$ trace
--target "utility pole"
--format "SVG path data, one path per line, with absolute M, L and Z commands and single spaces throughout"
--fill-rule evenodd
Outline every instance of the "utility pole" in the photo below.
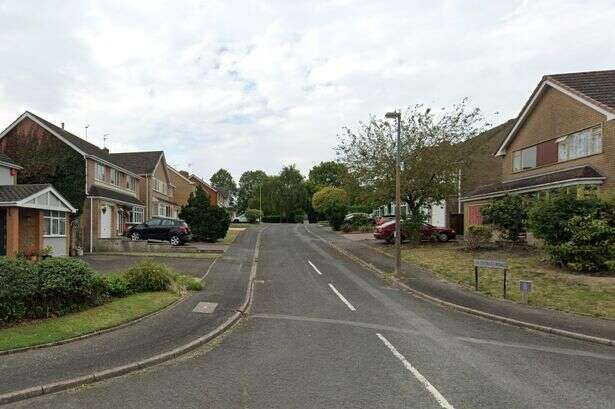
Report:
M 401 112 L 394 112 L 396 111 L 386 113 L 385 117 L 389 119 L 397 119 L 396 152 L 395 181 L 395 251 L 395 274 L 398 276 L 401 272 L 401 220 L 400 216 L 401 210 L 401 191 L 400 168 L 400 144 L 401 122 Z
M 260 215 L 259 224 L 261 221 L 263 216 L 262 209 L 262 182 L 259 186 L 259 209 Z

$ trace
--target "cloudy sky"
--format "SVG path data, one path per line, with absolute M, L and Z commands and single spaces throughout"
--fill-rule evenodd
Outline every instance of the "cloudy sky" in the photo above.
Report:
M 169 163 L 209 178 L 220 166 L 228 169 L 237 179 L 245 169 L 259 169 L 276 174 L 283 164 L 296 164 L 304 173 L 316 163 L 336 157 L 333 150 L 340 128 L 396 108 L 421 103 L 437 107 L 450 105 L 467 96 L 494 124 L 515 116 L 542 74 L 615 68 L 615 1 L 349 1 L 125 1 L 50 1 L 0 0 L 0 127 L 4 128 L 25 110 L 31 110 L 81 136 L 89 123 L 89 140 L 102 146 L 104 134 L 110 134 L 108 145 L 112 151 L 164 149 Z

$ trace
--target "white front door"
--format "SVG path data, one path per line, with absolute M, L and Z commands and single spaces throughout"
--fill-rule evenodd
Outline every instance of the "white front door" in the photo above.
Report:
M 111 238 L 111 226 L 112 214 L 111 216 L 112 211 L 111 207 L 107 205 L 102 205 L 100 212 L 100 238 Z

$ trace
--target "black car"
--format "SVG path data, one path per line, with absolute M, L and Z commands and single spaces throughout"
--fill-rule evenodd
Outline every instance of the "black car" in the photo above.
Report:
M 184 244 L 192 239 L 192 235 L 188 225 L 185 221 L 177 219 L 153 218 L 143 223 L 132 227 L 127 230 L 126 236 L 132 240 L 147 240 L 151 239 L 169 241 L 170 245 L 177 246 Z

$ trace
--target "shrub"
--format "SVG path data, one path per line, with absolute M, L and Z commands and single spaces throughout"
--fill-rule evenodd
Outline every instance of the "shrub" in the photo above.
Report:
M 348 194 L 342 189 L 329 186 L 321 189 L 315 193 L 312 199 L 312 207 L 318 212 L 326 216 L 331 226 L 335 230 L 339 230 L 344 220 L 346 213 L 348 202 Z
M 464 235 L 465 245 L 467 249 L 472 250 L 476 250 L 482 247 L 486 244 L 490 242 L 493 234 L 491 226 L 486 225 L 472 225 L 468 226 Z
M 406 240 L 412 243 L 420 243 L 422 235 L 421 230 L 424 223 L 424 217 L 421 215 L 416 215 L 418 216 L 402 219 L 401 224 L 402 237 Z
M 41 261 L 33 266 L 33 271 L 36 288 L 30 299 L 30 311 L 36 317 L 44 317 L 63 313 L 84 305 L 96 303 L 105 291 L 105 284 L 103 279 L 95 274 L 88 264 L 81 260 L 72 258 L 54 258 Z
M 28 301 L 35 288 L 35 281 L 32 266 L 24 260 L 1 257 L 0 260 L 0 322 L 6 322 L 20 319 L 26 316 L 28 312 Z
M 279 215 L 269 215 L 267 216 L 263 216 L 262 221 L 268 223 L 281 223 L 281 216 Z
M 567 225 L 566 229 L 571 239 L 561 244 L 547 245 L 546 249 L 551 258 L 555 261 L 574 270 L 584 272 L 606 272 L 615 273 L 613 261 L 615 257 L 615 225 L 607 219 L 594 217 L 596 215 L 588 215 L 584 216 L 574 216 Z
M 504 234 L 505 238 L 514 242 L 518 242 L 520 234 L 523 233 L 527 218 L 526 207 L 521 196 L 517 195 L 508 195 L 497 199 L 486 205 L 481 208 L 481 212 L 484 218 L 485 223 L 489 224 L 493 224 L 493 226 Z
M 112 274 L 104 277 L 106 284 L 106 290 L 109 295 L 113 297 L 119 297 L 117 298 L 125 297 L 133 293 L 126 278 L 124 274 Z
M 190 194 L 187 205 L 183 207 L 179 216 L 188 223 L 191 229 L 196 236 L 204 240 L 211 241 L 215 241 L 225 237 L 231 222 L 230 216 L 226 210 L 220 207 L 212 206 L 207 195 L 199 185 L 196 190 L 195 194 Z
M 191 276 L 185 275 L 178 275 L 174 278 L 177 285 L 184 289 L 191 291 L 200 291 L 204 288 L 201 280 L 197 278 Z
M 374 230 L 374 225 L 370 224 L 367 224 L 359 226 L 358 230 L 361 232 L 366 233 L 375 231 Z
M 350 223 L 345 222 L 345 223 L 342 224 L 341 229 L 344 233 L 349 233 L 353 231 L 353 225 Z
M 262 215 L 261 211 L 257 209 L 247 209 L 244 213 L 249 223 L 255 223 L 261 219 Z
M 163 291 L 170 289 L 173 282 L 173 275 L 166 265 L 153 262 L 145 259 L 125 272 L 125 278 L 127 281 L 129 289 L 134 292 Z

